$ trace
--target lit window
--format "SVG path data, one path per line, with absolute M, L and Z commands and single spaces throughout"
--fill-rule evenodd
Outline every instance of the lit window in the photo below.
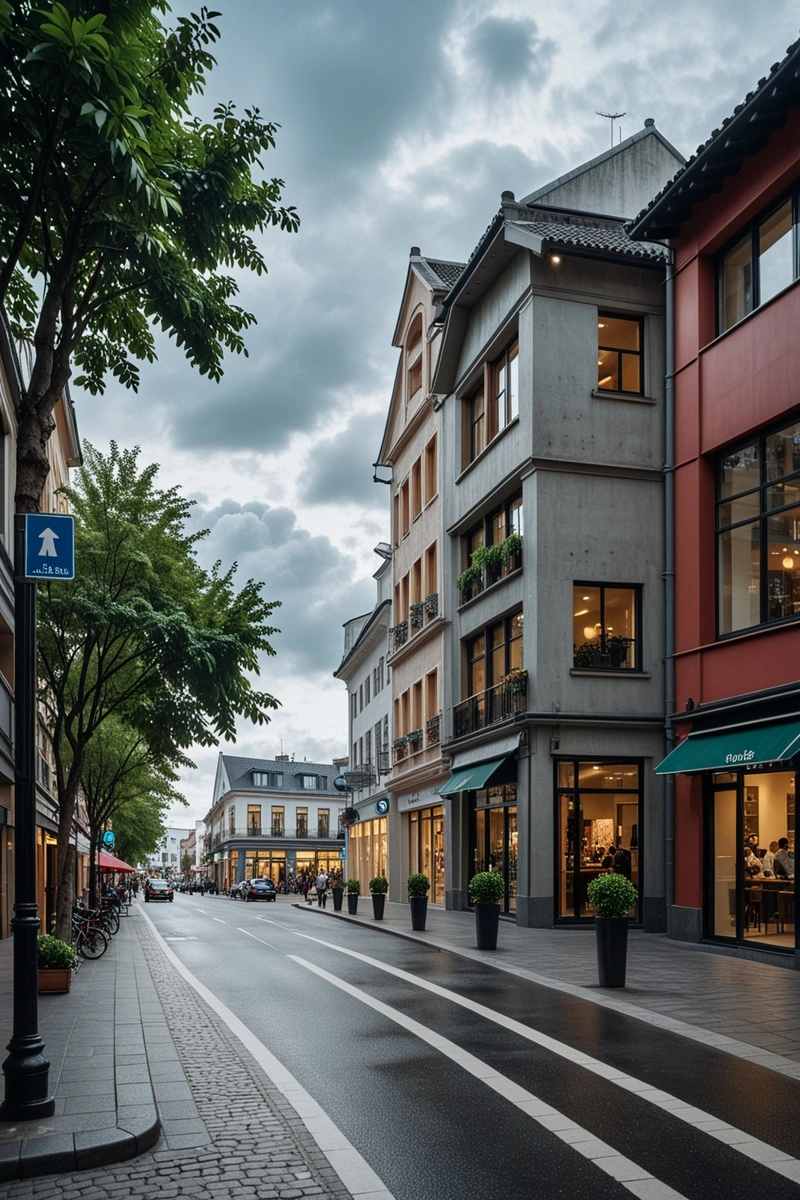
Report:
M 636 670 L 639 666 L 640 587 L 627 585 L 608 585 L 581 582 L 573 584 L 573 667 L 581 669 Z
M 637 394 L 643 393 L 642 350 L 642 318 L 624 317 L 606 313 L 598 313 L 598 390 Z

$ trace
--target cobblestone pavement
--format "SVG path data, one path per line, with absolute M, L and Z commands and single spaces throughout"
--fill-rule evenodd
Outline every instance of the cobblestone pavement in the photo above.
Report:
M 136 919 L 131 923 L 142 945 L 166 1019 L 171 1041 L 164 1044 L 162 1059 L 176 1062 L 175 1082 L 185 1075 L 198 1116 L 187 1115 L 185 1100 L 159 1100 L 159 1111 L 169 1118 L 169 1137 L 162 1136 L 152 1151 L 133 1159 L 100 1169 L 21 1180 L 7 1184 L 2 1194 L 10 1200 L 76 1200 L 80 1197 L 124 1197 L 128 1200 L 167 1200 L 172 1197 L 191 1197 L 195 1200 L 256 1200 L 298 1200 L 309 1197 L 349 1200 L 350 1195 L 295 1111 L 232 1034 L 168 962 L 146 922 Z

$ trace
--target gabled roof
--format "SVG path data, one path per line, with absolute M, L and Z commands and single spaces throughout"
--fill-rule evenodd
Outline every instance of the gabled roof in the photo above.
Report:
M 668 255 L 667 249 L 658 243 L 636 242 L 628 234 L 623 223 L 609 220 L 601 222 L 594 218 L 574 217 L 561 213 L 552 217 L 544 216 L 531 220 L 507 221 L 508 232 L 518 231 L 540 241 L 543 250 L 576 249 L 582 252 L 594 253 L 604 256 L 624 256 L 665 262 Z
M 404 331 L 403 320 L 412 283 L 412 276 L 416 276 L 431 293 L 434 306 L 438 303 L 457 281 L 464 269 L 465 264 L 429 258 L 422 255 L 418 247 L 414 246 L 410 251 L 408 268 L 397 321 L 392 340 L 392 345 L 398 347 L 402 345 Z
M 296 791 L 309 795 L 308 791 L 295 782 L 295 776 L 308 775 L 324 775 L 331 781 L 340 774 L 340 769 L 329 762 L 324 764 L 304 761 L 273 760 L 221 755 L 230 785 L 230 791 L 243 791 L 247 790 L 264 791 L 264 787 L 253 783 L 252 776 L 254 771 L 274 774 L 283 773 L 284 781 L 281 791 Z M 271 788 L 266 790 L 275 791 Z
M 746 158 L 756 154 L 766 145 L 771 135 L 785 123 L 789 110 L 800 103 L 800 39 L 788 47 L 784 60 L 773 65 L 770 71 L 698 149 L 685 165 L 628 226 L 633 238 L 667 239 L 677 236 L 683 223 L 691 216 L 695 205 L 704 201 L 720 189 L 725 178 L 737 172 Z

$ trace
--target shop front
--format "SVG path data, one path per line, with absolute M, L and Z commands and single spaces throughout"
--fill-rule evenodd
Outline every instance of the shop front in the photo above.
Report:
M 467 816 L 467 886 L 469 877 L 483 871 L 493 871 L 502 875 L 504 882 L 504 896 L 500 907 L 505 914 L 515 914 L 517 905 L 518 849 L 517 754 L 508 752 L 511 745 L 518 746 L 519 737 L 508 740 L 503 753 L 474 762 L 466 761 L 467 755 L 454 756 L 454 767 L 450 778 L 440 790 L 439 795 L 459 802 Z
M 388 823 L 387 819 L 388 801 L 384 799 L 370 804 L 359 811 L 359 821 L 347 830 L 347 875 L 360 881 L 362 894 L 368 893 L 369 880 L 377 876 L 388 876 Z
M 433 786 L 398 796 L 398 809 L 401 815 L 407 849 L 407 873 L 423 873 L 430 880 L 429 903 L 444 905 L 446 876 L 445 861 L 445 805 L 440 801 L 438 792 Z
M 792 954 L 797 950 L 797 905 L 794 874 L 795 832 L 795 802 L 798 778 L 795 757 L 800 751 L 800 721 L 756 722 L 746 726 L 690 733 L 656 769 L 657 773 L 699 778 L 703 811 L 704 874 L 703 909 L 703 934 L 705 939 Z
M 638 761 L 596 759 L 560 759 L 556 763 L 556 826 L 557 832 L 556 891 L 556 919 L 558 923 L 593 919 L 595 914 L 588 901 L 588 885 L 600 874 L 612 870 L 625 874 L 634 885 L 640 898 L 642 894 L 640 847 L 642 843 L 642 764 Z M 629 915 L 636 921 L 641 920 L 641 899 Z

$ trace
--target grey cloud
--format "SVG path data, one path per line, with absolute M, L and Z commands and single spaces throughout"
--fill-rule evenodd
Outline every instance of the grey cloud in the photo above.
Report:
M 468 51 L 488 87 L 500 90 L 508 90 L 521 84 L 542 85 L 548 77 L 558 46 L 552 39 L 541 39 L 535 20 L 529 19 L 509 19 L 492 17 L 483 21 L 475 28 L 469 40 Z
M 356 414 L 343 431 L 317 444 L 306 462 L 299 485 L 299 498 L 309 504 L 331 503 L 356 504 L 386 515 L 385 520 L 388 527 L 388 506 L 387 489 L 373 482 L 374 466 L 386 420 L 386 413 Z
M 198 556 L 205 567 L 220 558 L 225 566 L 236 560 L 240 584 L 250 577 L 264 582 L 264 598 L 282 602 L 272 617 L 280 632 L 271 641 L 280 658 L 265 660 L 264 685 L 270 689 L 270 675 L 286 677 L 287 671 L 297 671 L 312 675 L 332 673 L 342 657 L 342 626 L 354 613 L 370 611 L 375 602 L 374 583 L 355 578 L 355 559 L 338 550 L 327 537 L 313 535 L 298 526 L 292 510 L 256 503 L 242 505 L 230 500 L 208 511 L 197 505 L 192 514 L 197 527 L 209 528 L 210 533 L 198 546 Z

